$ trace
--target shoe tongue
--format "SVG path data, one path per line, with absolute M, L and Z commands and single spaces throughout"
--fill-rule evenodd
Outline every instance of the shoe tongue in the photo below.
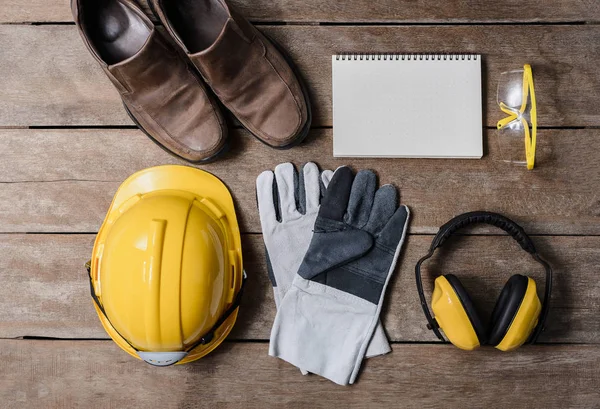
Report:
M 241 64 L 247 60 L 251 51 L 250 42 L 233 19 L 229 18 L 214 43 L 206 49 L 200 52 L 188 55 L 201 71 L 209 83 L 215 82 L 219 82 L 223 74 L 228 71 L 235 68 L 239 69 Z

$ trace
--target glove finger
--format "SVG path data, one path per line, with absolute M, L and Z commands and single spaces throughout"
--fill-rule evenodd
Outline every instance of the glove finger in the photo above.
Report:
M 399 207 L 386 225 L 377 239 L 377 243 L 382 245 L 391 249 L 396 249 L 398 245 L 404 238 L 407 228 L 410 213 L 409 208 L 403 205 Z
M 372 207 L 377 186 L 377 178 L 374 172 L 367 170 L 361 170 L 356 176 L 353 183 L 348 205 L 346 220 L 347 223 L 358 228 L 364 227 L 368 222 Z
M 316 212 L 319 206 L 321 190 L 320 186 L 319 169 L 315 163 L 310 162 L 304 165 L 300 178 L 299 189 L 300 198 L 299 202 L 300 212 L 305 214 L 311 212 Z
M 377 190 L 368 223 L 366 224 L 365 229 L 375 235 L 377 235 L 382 230 L 393 215 L 397 208 L 398 198 L 397 189 L 392 185 L 387 184 Z
M 325 189 L 327 188 L 334 174 L 334 172 L 330 170 L 324 170 L 321 174 L 321 181 Z
M 279 207 L 281 220 L 284 221 L 295 219 L 301 216 L 296 205 L 296 192 L 298 183 L 297 180 L 298 176 L 295 168 L 292 163 L 285 163 L 278 165 L 275 169 L 275 177 L 277 185 L 277 190 L 279 198 Z
M 333 176 L 334 172 L 330 170 L 325 170 L 321 173 L 320 186 L 320 199 L 322 199 L 327 188 Z
M 332 178 L 322 200 L 318 216 L 338 221 L 343 221 L 347 208 L 354 175 L 352 171 L 349 167 L 341 167 L 337 169 Z
M 278 211 L 277 213 L 274 191 L 274 175 L 272 171 L 268 170 L 261 173 L 256 180 L 256 189 L 257 201 L 259 212 L 260 221 L 264 232 L 270 226 L 277 223 L 278 217 Z

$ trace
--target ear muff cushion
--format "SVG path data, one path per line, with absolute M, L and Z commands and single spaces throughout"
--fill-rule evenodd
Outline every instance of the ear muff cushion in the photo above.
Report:
M 528 277 L 521 275 L 513 275 L 507 282 L 503 288 L 493 310 L 490 325 L 490 332 L 488 338 L 488 343 L 494 346 L 498 345 L 502 340 L 506 334 L 521 304 L 526 292 L 528 284 Z
M 484 344 L 486 341 L 485 333 L 486 334 L 485 328 L 466 290 L 458 278 L 452 274 L 443 275 L 448 281 L 455 291 L 460 301 L 463 306 L 479 340 L 480 344 Z

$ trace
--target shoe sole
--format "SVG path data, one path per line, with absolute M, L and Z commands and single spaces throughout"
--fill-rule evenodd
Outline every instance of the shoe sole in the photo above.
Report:
M 296 138 L 289 144 L 281 146 L 275 146 L 270 144 L 257 136 L 240 121 L 241 126 L 245 129 L 258 140 L 269 147 L 279 150 L 286 150 L 294 147 L 302 143 L 307 136 L 310 130 L 312 122 L 312 108 L 307 88 L 303 79 L 299 71 L 294 63 L 285 50 L 278 43 L 265 33 L 259 30 L 253 25 L 254 28 L 269 41 L 272 43 L 277 50 L 283 57 L 291 68 L 293 73 L 300 85 L 307 108 L 307 121 Z M 152 1 L 148 1 L 149 9 L 157 20 L 160 21 L 160 18 L 155 9 Z M 228 111 L 235 115 L 228 108 Z
M 205 164 L 213 162 L 227 152 L 230 148 L 230 140 L 231 139 L 227 138 L 221 149 L 211 156 L 202 160 L 194 161 L 181 156 L 174 152 L 170 150 L 152 136 L 141 125 L 133 115 L 123 101 L 123 105 L 127 113 L 130 118 L 141 131 L 151 140 L 162 149 L 172 155 L 193 164 Z

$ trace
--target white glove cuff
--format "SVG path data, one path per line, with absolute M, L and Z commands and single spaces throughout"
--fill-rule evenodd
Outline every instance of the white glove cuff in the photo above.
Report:
M 360 298 L 316 282 L 311 282 L 298 277 L 283 300 L 272 329 L 269 355 L 280 358 L 294 365 L 327 378 L 340 385 L 347 385 L 355 381 L 361 362 L 378 320 L 378 306 Z

